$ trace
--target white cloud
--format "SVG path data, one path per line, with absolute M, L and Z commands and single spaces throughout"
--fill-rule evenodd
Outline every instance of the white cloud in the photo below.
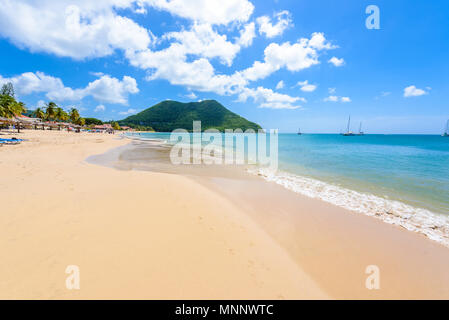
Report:
M 74 89 L 65 86 L 60 78 L 53 77 L 40 72 L 27 72 L 17 76 L 9 78 L 4 78 L 0 75 L 0 84 L 11 81 L 19 94 L 24 95 L 35 93 L 45 93 L 48 99 L 59 101 L 77 101 L 91 95 L 96 101 L 112 103 L 123 104 L 129 103 L 127 99 L 129 94 L 134 94 L 139 92 L 135 78 L 124 76 L 122 80 L 111 77 L 108 75 L 104 75 L 100 78 L 90 83 L 83 89 Z
M 420 89 L 413 85 L 410 86 L 405 88 L 404 91 L 404 97 L 408 98 L 409 97 L 413 97 L 420 96 L 428 94 L 428 91 L 426 91 L 422 89 Z M 429 90 L 428 88 L 427 90 Z
M 134 114 L 138 112 L 138 110 L 130 108 L 131 109 L 126 110 L 128 111 L 122 111 L 118 113 L 121 115 L 129 115 Z
M 120 8 L 129 6 L 133 1 L 122 0 L 102 1 L 94 1 L 83 0 L 74 2 L 69 0 L 51 1 L 36 1 L 26 0 L 20 1 L 2 0 L 0 8 L 0 35 L 9 39 L 15 44 L 21 47 L 26 47 L 32 51 L 47 52 L 60 56 L 70 57 L 76 59 L 82 59 L 90 57 L 102 57 L 112 54 L 115 49 L 130 50 L 142 50 L 149 46 L 152 41 L 152 33 L 140 26 L 131 19 L 117 15 L 113 8 Z
M 194 93 L 192 92 L 187 95 L 185 96 L 188 97 L 190 99 L 195 100 L 193 99 L 197 99 L 197 95 Z
M 285 68 L 291 71 L 297 71 L 308 68 L 319 63 L 320 51 L 334 48 L 325 38 L 323 34 L 313 33 L 310 39 L 303 38 L 292 44 L 288 42 L 280 44 L 273 43 L 266 47 L 263 62 L 257 61 L 251 67 L 241 71 L 237 71 L 230 75 L 218 74 L 207 58 L 201 57 L 188 62 L 183 44 L 175 43 L 164 49 L 157 51 L 147 50 L 136 52 L 127 51 L 126 56 L 132 65 L 148 71 L 147 80 L 164 79 L 175 85 L 185 86 L 190 90 L 205 92 L 213 92 L 221 95 L 240 94 L 246 90 L 249 83 L 266 77 L 281 68 Z M 272 100 L 271 104 L 266 104 L 263 106 L 282 107 Z M 284 104 L 285 108 L 294 106 L 290 101 L 290 106 Z
M 102 72 L 89 72 L 89 74 L 94 75 L 92 76 L 99 77 L 97 78 L 104 76 L 102 75 L 106 75 Z
M 316 90 L 317 86 L 318 85 L 309 84 L 307 80 L 306 81 L 300 82 L 297 83 L 297 84 L 303 92 L 312 92 Z
M 104 112 L 106 109 L 107 108 L 103 105 L 98 105 L 95 109 L 94 111 L 97 112 Z
M 246 0 L 174 0 L 145 0 L 143 1 L 156 8 L 167 11 L 178 16 L 200 22 L 214 24 L 227 24 L 234 21 L 239 22 L 246 22 L 251 15 L 254 9 L 254 5 L 250 2 Z
M 179 55 L 194 54 L 206 58 L 219 58 L 223 64 L 230 66 L 237 53 L 240 51 L 240 45 L 227 41 L 227 36 L 218 34 L 210 24 L 195 24 L 188 31 L 172 32 L 165 35 L 164 38 L 171 40 L 175 40 L 177 42 L 172 42 L 172 46 L 176 46 Z
M 263 61 L 255 61 L 249 68 L 228 74 L 218 72 L 212 64 L 213 58 L 230 67 L 240 50 L 251 45 L 256 35 L 256 30 L 270 38 L 283 33 L 291 24 L 290 13 L 284 10 L 271 17 L 260 17 L 256 22 L 248 21 L 255 7 L 247 0 L 170 0 L 80 0 L 40 1 L 24 0 L 20 1 L 0 0 L 0 36 L 6 37 L 19 46 L 31 50 L 79 59 L 108 56 L 119 49 L 130 64 L 147 72 L 146 80 L 163 79 L 174 85 L 184 86 L 189 91 L 212 92 L 222 95 L 241 95 L 248 87 L 251 81 L 263 79 L 282 68 L 296 72 L 320 63 L 319 58 L 322 51 L 336 48 L 320 33 L 313 33 L 310 38 L 301 38 L 297 42 L 271 43 L 265 48 Z M 73 89 L 64 85 L 61 79 L 35 72 L 18 78 L 22 92 L 43 92 L 49 99 L 77 101 L 89 96 L 102 103 L 127 104 L 129 95 L 139 92 L 135 79 L 125 76 L 122 80 L 100 73 L 91 73 L 99 78 L 82 88 Z M 164 34 L 157 38 L 149 30 L 130 18 L 122 16 L 127 10 L 144 15 L 150 7 L 190 20 L 180 30 Z M 284 96 L 264 88 L 259 87 L 257 97 L 263 107 L 297 107 L 295 103 L 303 98 Z M 228 39 L 228 30 L 238 31 L 237 37 Z M 225 32 L 222 26 L 229 24 Z
M 82 90 L 84 96 L 90 95 L 98 101 L 110 103 L 123 104 L 128 104 L 128 94 L 135 94 L 139 92 L 136 80 L 133 78 L 128 76 L 124 76 L 122 80 L 105 75 L 98 79 L 88 84 L 86 88 Z
M 294 109 L 301 108 L 301 106 L 295 104 L 299 101 L 306 102 L 305 98 L 297 97 L 293 97 L 285 94 L 281 94 L 273 91 L 273 90 L 261 87 L 256 88 L 258 89 L 253 89 L 247 88 L 243 89 L 239 96 L 238 101 L 242 102 L 246 102 L 248 98 L 252 98 L 256 103 L 259 103 L 259 108 L 284 109 Z
M 336 67 L 344 66 L 345 62 L 343 58 L 340 59 L 336 57 L 333 57 L 327 61 L 332 64 Z
M 337 102 L 339 99 L 339 97 L 331 95 L 331 96 L 328 97 L 324 99 L 324 101 L 329 102 Z
M 251 45 L 256 35 L 255 32 L 255 26 L 254 21 L 250 23 L 246 24 L 242 30 L 240 31 L 240 35 L 237 39 L 237 44 L 238 44 L 243 47 L 247 47 Z
M 268 38 L 272 38 L 276 36 L 281 35 L 284 31 L 286 29 L 292 24 L 291 17 L 290 13 L 285 10 L 274 14 L 274 18 L 276 19 L 276 23 L 274 25 L 271 21 L 271 18 L 267 16 L 262 16 L 256 19 L 257 23 L 259 26 L 259 33 L 264 34 Z
M 280 80 L 276 86 L 276 89 L 280 89 L 284 88 L 285 85 L 283 80 L 281 80 L 281 82 Z
M 348 97 L 341 97 L 333 95 L 331 95 L 323 100 L 326 102 L 340 102 L 347 103 L 353 101 Z
M 329 95 L 330 94 L 334 94 L 336 92 L 336 88 L 328 88 Z
M 163 79 L 168 80 L 171 84 L 185 86 L 190 90 L 194 90 L 204 92 L 214 92 L 221 95 L 237 93 L 235 92 L 247 83 L 240 74 L 229 75 L 215 74 L 215 70 L 208 60 L 204 58 L 200 58 L 191 62 L 187 62 L 186 56 L 180 53 L 177 46 L 173 46 L 160 51 L 154 52 L 150 50 L 129 55 L 129 58 L 132 64 L 143 69 L 147 69 L 150 72 L 146 80 Z
M 117 49 L 136 51 L 144 50 L 155 43 L 155 36 L 148 30 L 129 18 L 119 15 L 120 9 L 131 9 L 138 13 L 146 13 L 145 7 L 150 6 L 167 11 L 175 15 L 192 20 L 201 24 L 227 24 L 231 22 L 246 22 L 252 14 L 254 7 L 248 0 L 229 0 L 225 1 L 217 0 L 167 0 L 101 0 L 97 1 L 85 0 L 71 1 L 73 0 L 42 1 L 24 0 L 20 1 L 2 0 L 0 8 L 0 35 L 9 39 L 18 46 L 27 48 L 33 51 L 46 52 L 61 56 L 79 59 L 109 56 Z M 250 25 L 242 40 L 247 43 L 241 45 L 250 45 L 251 27 Z
M 321 50 L 328 50 L 334 48 L 325 38 L 322 33 L 313 33 L 311 39 L 303 38 L 299 39 L 296 43 L 285 42 L 280 45 L 276 43 L 272 43 L 265 48 L 264 55 L 264 62 L 256 61 L 253 66 L 242 71 L 244 78 L 253 81 L 265 78 L 272 73 L 284 67 L 291 71 L 299 71 L 310 67 L 319 63 L 318 57 Z

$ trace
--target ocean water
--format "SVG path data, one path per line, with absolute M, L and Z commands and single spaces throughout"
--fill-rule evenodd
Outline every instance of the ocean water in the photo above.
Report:
M 295 192 L 314 198 L 320 199 L 351 210 L 380 218 L 386 222 L 399 225 L 410 230 L 424 234 L 430 238 L 449 246 L 449 138 L 434 135 L 370 135 L 346 137 L 334 134 L 279 134 L 279 169 L 276 173 L 262 167 L 254 167 L 249 171 Z M 169 134 L 159 133 L 145 133 L 141 137 L 151 139 L 169 139 Z

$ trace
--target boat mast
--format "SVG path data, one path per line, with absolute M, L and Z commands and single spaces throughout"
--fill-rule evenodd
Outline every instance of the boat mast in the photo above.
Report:
M 347 131 L 345 132 L 349 133 L 350 129 L 350 121 L 351 117 L 349 116 L 347 128 Z
M 360 122 L 359 130 L 359 134 L 360 132 L 361 134 L 362 122 Z

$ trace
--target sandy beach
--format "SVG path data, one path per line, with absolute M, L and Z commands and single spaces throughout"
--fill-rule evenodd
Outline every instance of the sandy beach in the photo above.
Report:
M 0 147 L 0 201 L 2 208 L 0 218 L 0 299 L 348 299 L 405 299 L 449 299 L 449 249 L 424 237 L 369 217 L 301 196 L 255 177 L 191 177 L 186 175 L 134 170 L 119 170 L 90 163 L 85 159 L 130 144 L 129 140 L 116 135 L 80 133 L 57 131 L 26 131 L 11 136 L 28 140 L 19 145 Z M 369 265 L 377 265 L 380 271 L 380 290 L 368 290 L 364 284 L 368 275 L 364 272 Z M 66 289 L 66 268 L 70 265 L 80 266 L 80 290 Z

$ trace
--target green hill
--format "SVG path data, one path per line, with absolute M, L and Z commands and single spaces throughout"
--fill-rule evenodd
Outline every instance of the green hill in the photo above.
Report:
M 199 102 L 184 103 L 168 100 L 159 103 L 135 115 L 130 116 L 125 119 L 118 121 L 120 126 L 126 126 L 135 127 L 139 126 L 152 127 L 155 131 L 162 132 L 170 132 L 176 129 L 181 128 L 192 132 L 192 121 L 201 120 L 202 131 L 213 128 L 223 131 L 226 129 L 235 129 L 239 128 L 243 130 L 252 129 L 257 130 L 262 128 L 258 124 L 251 122 L 240 116 L 230 111 L 218 102 L 214 100 L 207 100 Z

